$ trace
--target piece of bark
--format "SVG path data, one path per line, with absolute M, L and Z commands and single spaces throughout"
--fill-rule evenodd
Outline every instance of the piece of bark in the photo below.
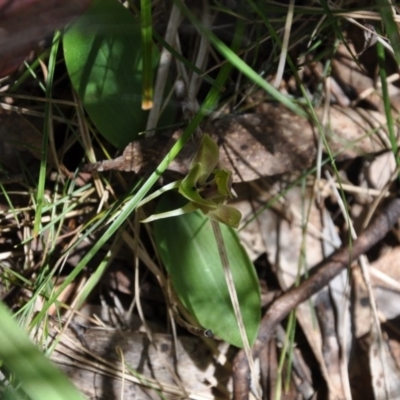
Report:
M 266 104 L 259 107 L 257 113 L 230 116 L 210 122 L 203 130 L 216 140 L 220 149 L 220 159 L 221 165 L 233 171 L 233 182 L 249 181 L 264 177 L 291 172 L 298 172 L 310 167 L 316 162 L 318 132 L 315 127 L 307 120 L 296 115 L 280 105 Z M 386 135 L 381 127 L 385 122 L 385 118 L 377 112 L 369 112 L 367 121 L 357 110 L 347 109 L 331 108 L 329 122 L 325 134 L 330 150 L 335 156 L 335 160 L 346 160 L 360 155 L 383 152 L 386 148 L 385 140 L 377 134 Z M 181 132 L 176 132 L 172 135 L 164 134 L 128 144 L 122 156 L 112 160 L 102 161 L 86 166 L 86 171 L 103 171 L 112 169 L 143 174 L 154 170 L 178 138 Z M 190 140 L 176 158 L 169 164 L 169 169 L 185 175 L 188 171 L 189 165 L 197 146 L 196 141 Z M 317 117 L 322 120 L 323 109 L 318 109 Z
M 92 328 L 83 332 L 81 336 L 84 346 L 79 342 L 75 334 L 68 330 L 63 334 L 51 358 L 69 377 L 78 389 L 90 399 L 117 399 L 122 397 L 128 399 L 160 399 L 159 395 L 156 390 L 157 386 L 168 399 L 181 398 L 189 398 L 188 393 L 200 395 L 205 399 L 219 398 L 220 399 L 229 398 L 228 391 L 225 386 L 220 388 L 225 394 L 218 393 L 215 398 L 216 389 L 209 381 L 215 381 L 214 377 L 217 373 L 220 380 L 226 383 L 229 379 L 231 371 L 223 370 L 221 366 L 216 366 L 210 348 L 198 337 L 178 337 L 176 350 L 177 358 L 174 357 L 173 340 L 171 335 L 157 334 L 152 334 L 158 353 L 145 334 L 129 330 L 116 330 Z M 129 378 L 133 376 L 127 366 L 140 374 L 143 384 L 133 383 Z M 117 348 L 121 349 L 124 359 L 126 376 L 123 383 L 119 373 L 123 370 L 120 357 L 117 352 Z M 146 379 L 157 382 L 152 390 L 145 384 Z M 177 375 L 181 383 L 181 388 L 172 376 L 171 371 Z

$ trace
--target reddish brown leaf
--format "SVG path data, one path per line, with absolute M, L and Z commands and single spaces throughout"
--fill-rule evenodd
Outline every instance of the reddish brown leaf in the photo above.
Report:
M 18 68 L 29 53 L 40 40 L 55 30 L 61 28 L 70 22 L 73 18 L 77 16 L 87 9 L 92 0 L 0 0 L 0 77 L 6 76 Z

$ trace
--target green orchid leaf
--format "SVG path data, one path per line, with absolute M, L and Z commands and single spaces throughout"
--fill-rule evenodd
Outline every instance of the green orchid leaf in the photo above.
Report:
M 125 148 L 128 143 L 139 138 L 139 133 L 145 129 L 148 112 L 141 109 L 143 75 L 142 68 L 142 46 L 140 22 L 124 7 L 117 0 L 93 0 L 92 4 L 86 13 L 77 18 L 66 30 L 63 37 L 64 55 L 68 73 L 75 90 L 82 101 L 85 109 L 95 126 L 104 137 L 115 146 L 121 149 Z M 163 123 L 169 124 L 172 120 L 174 115 L 171 108 L 164 113 L 165 119 Z M 158 63 L 159 55 L 157 48 L 153 45 L 153 53 L 154 69 Z
M 142 53 L 140 23 L 136 21 L 126 8 L 114 0 L 94 0 L 91 6 L 86 13 L 76 19 L 65 32 L 63 40 L 64 53 L 67 68 L 72 84 L 83 102 L 85 109 L 93 122 L 102 135 L 115 146 L 122 149 L 130 142 L 138 138 L 138 133 L 145 128 L 148 113 L 141 110 L 142 80 Z
M 235 208 L 231 206 L 220 204 L 215 210 L 203 211 L 206 216 L 212 219 L 225 224 L 234 228 L 238 228 L 242 217 L 240 211 Z
M 213 230 L 209 219 L 199 212 L 193 212 L 175 218 L 171 220 L 159 220 L 154 222 L 154 231 L 156 244 L 163 262 L 170 276 L 174 290 L 185 307 L 197 320 L 200 325 L 206 329 L 211 329 L 215 335 L 238 347 L 242 347 L 242 342 L 227 287 Z M 259 285 L 254 268 L 239 240 L 235 231 L 222 223 L 221 228 L 236 288 L 248 338 L 251 345 L 255 341 L 260 323 L 261 309 Z M 157 212 L 163 212 L 185 200 L 174 192 L 170 192 L 161 197 Z

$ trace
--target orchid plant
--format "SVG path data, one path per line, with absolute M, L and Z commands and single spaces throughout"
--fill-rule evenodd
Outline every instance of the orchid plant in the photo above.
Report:
M 254 268 L 233 229 L 238 227 L 242 214 L 235 208 L 225 204 L 228 199 L 235 196 L 232 186 L 232 173 L 219 166 L 219 148 L 209 135 L 204 134 L 198 149 L 191 162 L 189 171 L 185 178 L 165 186 L 144 200 L 142 204 L 171 189 L 175 189 L 189 201 L 181 208 L 152 215 L 142 222 L 158 221 L 154 224 L 155 239 L 158 250 L 180 301 L 198 322 L 200 326 L 206 327 L 205 332 L 211 331 L 230 343 L 245 349 L 250 365 L 250 369 L 254 370 L 251 354 L 250 345 L 255 340 L 259 326 L 260 302 L 258 284 Z M 175 224 L 164 223 L 161 219 L 188 213 L 199 210 L 206 218 L 201 217 L 200 213 L 193 213 L 177 220 Z M 215 302 L 221 304 L 221 308 L 216 314 L 210 313 L 210 309 L 215 310 Z M 227 298 L 231 301 L 232 308 L 227 307 Z M 209 217 L 210 224 L 203 223 Z M 250 299 L 249 292 L 255 295 Z M 215 296 L 218 291 L 218 302 Z
M 219 150 L 218 146 L 208 134 L 204 134 L 198 149 L 191 163 L 187 176 L 182 179 L 166 185 L 143 200 L 139 205 L 140 206 L 157 197 L 168 190 L 178 189 L 178 192 L 188 200 L 188 203 L 182 207 L 174 210 L 152 215 L 141 222 L 149 222 L 164 218 L 172 217 L 199 210 L 210 219 L 220 222 L 232 227 L 238 228 L 241 218 L 241 213 L 235 208 L 224 203 L 230 198 L 234 198 L 235 194 L 232 188 L 232 172 L 219 167 Z

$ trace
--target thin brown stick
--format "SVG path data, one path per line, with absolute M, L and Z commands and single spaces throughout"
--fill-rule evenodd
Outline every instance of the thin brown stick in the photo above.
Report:
M 328 258 L 316 266 L 310 271 L 308 279 L 303 280 L 299 286 L 293 287 L 287 291 L 275 301 L 267 311 L 262 320 L 259 333 L 256 341 L 253 347 L 253 355 L 254 359 L 258 357 L 260 353 L 268 343 L 275 332 L 277 326 L 289 313 L 293 309 L 319 291 L 344 269 L 349 268 L 352 262 L 367 251 L 384 237 L 398 220 L 400 217 L 400 198 L 394 198 L 387 205 L 383 211 L 379 214 L 362 234 L 353 243 L 351 248 L 348 247 L 339 249 Z M 234 361 L 233 368 L 233 395 L 235 400 L 248 400 L 250 383 L 249 376 L 249 369 L 246 357 L 243 350 L 239 352 Z

